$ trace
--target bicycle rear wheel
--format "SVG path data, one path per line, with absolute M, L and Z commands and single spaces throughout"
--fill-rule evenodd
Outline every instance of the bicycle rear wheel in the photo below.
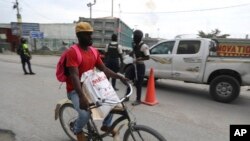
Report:
M 160 133 L 153 129 L 147 126 L 141 125 L 135 125 L 131 128 L 128 128 L 125 133 L 124 136 L 123 141 L 166 141 L 166 140 Z
M 77 140 L 76 137 L 71 129 L 74 124 L 75 120 L 78 118 L 78 114 L 76 110 L 74 108 L 72 104 L 66 104 L 62 106 L 59 111 L 59 115 L 60 123 L 63 129 L 67 135 L 71 140 L 75 141 Z

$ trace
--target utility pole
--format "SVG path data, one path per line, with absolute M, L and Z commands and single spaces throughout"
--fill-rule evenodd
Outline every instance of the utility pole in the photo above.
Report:
M 92 19 L 92 6 L 96 4 L 96 0 L 94 0 L 94 3 L 91 3 L 91 2 L 86 5 L 89 7 L 90 7 L 90 19 Z
M 159 40 L 159 34 L 160 28 L 157 28 L 157 37 Z
M 112 0 L 111 11 L 111 17 L 113 17 L 113 0 Z
M 22 20 L 19 7 L 19 3 L 18 0 L 16 0 L 13 6 L 13 9 L 17 9 L 17 21 L 19 28 L 19 37 L 23 36 L 22 35 Z
M 118 20 L 119 22 L 118 25 L 119 23 L 118 28 L 118 43 L 121 44 L 121 7 L 120 2 L 118 6 L 119 6 L 119 20 Z M 113 0 L 112 1 L 112 6 L 113 4 Z M 113 9 L 113 8 L 112 7 L 112 9 Z M 112 14 L 112 16 L 113 16 L 113 15 Z

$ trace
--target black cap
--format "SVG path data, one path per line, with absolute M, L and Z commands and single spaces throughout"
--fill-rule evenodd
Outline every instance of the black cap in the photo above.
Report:
M 111 38 L 113 42 L 114 41 L 117 41 L 117 35 L 116 34 L 112 34 Z
M 143 36 L 143 32 L 140 30 L 136 30 L 133 32 L 134 36 L 137 36 L 142 38 Z

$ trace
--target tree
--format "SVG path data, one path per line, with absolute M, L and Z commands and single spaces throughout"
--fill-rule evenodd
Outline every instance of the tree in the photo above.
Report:
M 203 38 L 227 38 L 227 37 L 231 35 L 229 34 L 224 34 L 220 35 L 221 31 L 218 29 L 214 29 L 216 30 L 212 30 L 211 33 L 207 33 L 206 35 L 206 33 L 202 31 L 197 31 L 199 32 L 198 35 L 199 36 Z

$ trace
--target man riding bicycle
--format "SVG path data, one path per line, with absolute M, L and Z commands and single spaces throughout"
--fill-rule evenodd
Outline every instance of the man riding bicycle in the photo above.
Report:
M 66 80 L 66 86 L 68 98 L 71 100 L 75 109 L 78 113 L 78 118 L 74 124 L 73 127 L 73 131 L 75 135 L 76 133 L 77 139 L 79 141 L 87 141 L 86 137 L 85 136 L 82 131 L 82 128 L 86 125 L 89 120 L 90 116 L 90 114 L 88 110 L 89 103 L 86 97 L 81 88 L 81 84 L 80 79 L 83 73 L 94 68 L 95 67 L 102 71 L 109 77 L 120 79 L 124 82 L 128 80 L 124 77 L 115 73 L 106 67 L 102 61 L 99 52 L 97 52 L 97 57 L 95 57 L 95 56 L 90 48 L 92 44 L 92 38 L 91 36 L 93 32 L 93 28 L 92 27 L 89 23 L 85 22 L 78 22 L 75 28 L 76 35 L 78 39 L 78 46 L 82 56 L 82 61 L 79 66 L 78 64 L 78 60 L 77 55 L 74 49 L 70 48 L 67 54 L 66 59 L 66 67 L 69 73 L 69 75 Z M 112 116 L 110 113 L 104 120 L 102 130 L 104 131 L 108 131 L 111 124 Z

